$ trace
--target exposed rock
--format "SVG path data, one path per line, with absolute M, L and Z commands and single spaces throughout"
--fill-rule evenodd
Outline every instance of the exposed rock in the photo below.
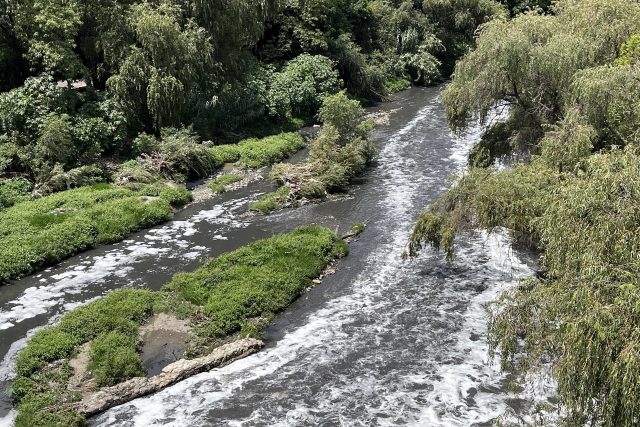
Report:
M 137 377 L 110 387 L 104 388 L 96 392 L 86 394 L 81 401 L 73 404 L 73 409 L 86 416 L 91 416 L 139 397 L 156 392 L 173 384 L 198 373 L 210 370 L 227 364 L 256 352 L 265 344 L 261 340 L 245 338 L 218 347 L 209 354 L 205 356 L 191 360 L 181 359 L 165 367 L 160 374 L 149 378 Z

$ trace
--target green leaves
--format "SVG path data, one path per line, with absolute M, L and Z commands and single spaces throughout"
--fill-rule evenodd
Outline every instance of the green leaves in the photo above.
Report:
M 275 74 L 274 80 L 269 89 L 268 98 L 271 104 L 270 109 L 272 114 L 285 117 L 289 115 L 300 117 L 312 117 L 321 105 L 322 98 L 337 92 L 340 87 L 338 75 L 331 60 L 321 55 L 303 54 L 288 62 L 281 72 Z

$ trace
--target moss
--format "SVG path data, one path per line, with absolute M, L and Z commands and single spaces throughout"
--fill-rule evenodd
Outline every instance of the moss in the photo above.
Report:
M 276 209 L 283 207 L 286 202 L 290 192 L 289 188 L 285 186 L 280 186 L 276 191 L 266 194 L 256 201 L 251 203 L 249 207 L 252 210 L 258 212 L 262 214 L 267 214 Z
M 182 205 L 190 200 L 190 193 L 185 190 L 171 188 L 165 185 L 145 185 L 128 188 L 117 187 L 107 184 L 99 184 L 58 193 L 35 200 L 24 201 L 0 212 L 0 283 L 31 273 L 42 267 L 58 262 L 81 251 L 99 244 L 117 241 L 134 231 L 166 221 L 172 217 L 173 207 Z M 148 200 L 143 196 L 154 197 Z

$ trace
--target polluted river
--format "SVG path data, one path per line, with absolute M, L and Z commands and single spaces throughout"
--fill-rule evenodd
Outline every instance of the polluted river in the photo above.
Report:
M 508 378 L 489 357 L 486 335 L 486 305 L 534 270 L 536 254 L 512 249 L 506 232 L 468 233 L 458 237 L 456 259 L 450 264 L 428 249 L 416 259 L 404 263 L 401 258 L 411 227 L 421 212 L 451 185 L 451 177 L 465 169 L 467 152 L 481 135 L 480 127 L 455 136 L 447 128 L 438 88 L 413 88 L 370 110 L 387 119 L 378 125 L 373 136 L 381 149 L 375 164 L 353 185 L 347 195 L 328 202 L 279 211 L 267 216 L 246 215 L 248 204 L 274 187 L 264 180 L 214 198 L 194 203 L 177 213 L 173 221 L 132 235 L 120 243 L 87 251 L 56 266 L 0 288 L 0 425 L 11 425 L 15 413 L 5 392 L 12 379 L 15 356 L 33 333 L 76 306 L 87 303 L 113 289 L 125 287 L 158 289 L 177 272 L 194 270 L 204 258 L 215 256 L 272 234 L 289 231 L 302 224 L 317 223 L 346 233 L 353 223 L 366 222 L 366 231 L 351 243 L 350 255 L 338 263 L 336 272 L 308 291 L 277 318 L 264 334 L 266 345 L 260 352 L 226 366 L 191 377 L 160 392 L 116 407 L 89 420 L 93 426 L 345 425 L 487 426 L 503 418 L 520 419 L 533 410 L 535 400 L 526 390 L 516 394 L 508 386 Z

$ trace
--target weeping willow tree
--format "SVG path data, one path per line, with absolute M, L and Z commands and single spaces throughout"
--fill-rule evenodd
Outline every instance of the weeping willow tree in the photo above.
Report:
M 488 24 L 480 34 L 476 50 L 459 62 L 453 81 L 444 98 L 453 129 L 461 129 L 473 118 L 485 119 L 496 104 L 509 104 L 512 110 L 507 138 L 513 140 L 524 126 L 538 126 L 536 132 L 527 132 L 532 158 L 509 169 L 471 168 L 449 192 L 420 217 L 409 241 L 408 254 L 415 254 L 428 244 L 445 252 L 451 260 L 455 255 L 455 235 L 465 228 L 507 227 L 517 239 L 526 241 L 543 251 L 540 276 L 526 280 L 502 296 L 491 309 L 490 340 L 492 354 L 498 354 L 504 368 L 521 372 L 524 380 L 551 363 L 551 373 L 558 385 L 557 392 L 569 425 L 636 426 L 640 421 L 640 178 L 640 70 L 637 44 L 640 21 L 640 4 L 630 0 L 564 0 L 552 7 L 553 15 L 527 14 Z M 512 119 L 529 116 L 530 122 Z
M 210 35 L 191 18 L 184 20 L 182 10 L 175 5 L 165 4 L 155 7 L 147 3 L 132 6 L 128 19 L 136 39 L 136 43 L 131 45 L 126 56 L 118 70 L 107 82 L 113 93 L 134 111 L 150 115 L 156 128 L 172 125 L 179 123 L 187 103 L 198 99 L 202 94 L 211 93 L 215 86 L 215 74 L 211 73 L 215 63 L 213 46 Z
M 542 137 L 544 125 L 556 122 L 561 119 L 573 93 L 571 88 L 576 72 L 599 65 L 611 64 L 617 56 L 621 45 L 640 29 L 637 3 L 633 1 L 617 0 L 606 2 L 599 0 L 574 1 L 576 0 L 559 1 L 552 9 L 554 15 L 548 15 L 535 11 L 519 15 L 511 20 L 493 20 L 484 27 L 477 41 L 477 48 L 463 58 L 456 66 L 454 82 L 446 89 L 444 96 L 448 120 L 454 129 L 463 129 L 471 118 L 484 120 L 496 105 L 507 105 L 511 107 L 513 116 L 518 116 L 516 134 L 524 135 L 520 142 L 531 144 Z

